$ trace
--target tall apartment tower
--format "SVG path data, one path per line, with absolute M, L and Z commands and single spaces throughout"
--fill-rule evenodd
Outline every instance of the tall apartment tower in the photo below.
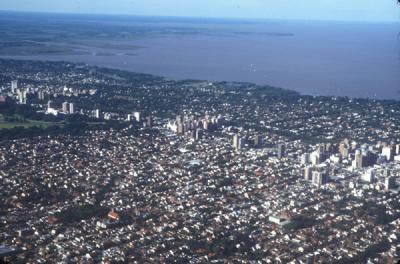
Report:
M 199 128 L 198 129 L 197 127 L 195 136 L 196 140 L 199 140 L 203 138 L 203 130 Z
M 263 143 L 263 137 L 260 135 L 256 135 L 254 138 L 254 146 L 257 147 L 261 147 Z
M 13 80 L 11 83 L 11 91 L 12 93 L 16 93 L 16 91 L 18 88 L 18 81 L 17 80 Z
M 149 127 L 153 127 L 154 125 L 154 120 L 152 116 L 148 116 L 146 119 L 146 126 Z
M 44 100 L 45 98 L 45 93 L 43 91 L 39 91 L 38 94 L 38 99 L 40 100 Z
M 391 176 L 389 176 L 385 178 L 385 190 L 388 191 L 391 189 L 395 188 L 396 186 L 396 181 L 395 177 Z
M 63 102 L 62 105 L 62 112 L 64 113 L 68 113 L 69 112 L 68 105 L 69 107 L 69 103 L 67 102 Z
M 184 120 L 184 117 L 181 115 L 177 115 L 176 118 L 176 122 L 179 124 L 183 124 Z
M 24 90 L 18 90 L 18 100 L 20 104 L 26 104 L 27 102 L 27 92 Z
M 307 166 L 306 168 L 305 166 L 304 173 L 304 179 L 308 181 L 311 181 L 312 179 L 312 172 L 313 166 Z
M 237 149 L 240 149 L 240 138 L 238 134 L 235 134 L 233 137 L 233 147 Z
M 370 183 L 374 181 L 376 176 L 376 171 L 374 169 L 370 169 L 365 172 L 365 173 L 361 175 L 361 180 L 364 182 Z
M 140 122 L 141 118 L 140 112 L 134 112 L 133 115 L 136 121 L 139 122 Z
M 393 161 L 394 156 L 395 152 L 395 150 L 393 146 L 385 146 L 387 147 L 383 147 L 382 151 L 382 155 L 386 157 L 387 161 Z
M 74 114 L 75 112 L 75 108 L 74 103 L 69 103 L 69 112 L 70 114 Z
M 100 113 L 101 115 L 100 109 L 96 109 L 95 112 L 95 118 L 100 119 Z
M 278 159 L 282 159 L 285 155 L 285 145 L 281 144 L 279 144 L 278 147 L 277 151 L 278 153 L 277 152 Z
M 317 186 L 319 187 L 327 183 L 328 182 L 328 178 L 327 174 L 319 171 L 313 171 L 312 174 L 312 183 Z

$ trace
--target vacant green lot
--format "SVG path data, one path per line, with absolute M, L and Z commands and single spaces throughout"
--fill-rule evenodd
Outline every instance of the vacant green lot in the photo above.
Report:
M 5 121 L 4 117 L 1 113 L 0 115 L 0 129 L 11 129 L 17 127 L 22 127 L 27 128 L 35 126 L 45 128 L 56 125 L 59 126 L 63 126 L 64 124 L 60 122 L 48 122 L 32 120 L 9 122 L 10 121 Z

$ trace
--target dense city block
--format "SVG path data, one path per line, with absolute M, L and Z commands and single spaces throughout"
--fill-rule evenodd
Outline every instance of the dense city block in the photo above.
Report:
M 400 205 L 399 194 L 400 154 L 400 105 L 399 101 L 305 96 L 292 91 L 247 83 L 213 82 L 194 80 L 176 81 L 154 76 L 68 63 L 0 60 L 0 256 L 3 260 L 18 263 L 177 263 L 367 263 L 392 263 L 400 258 Z

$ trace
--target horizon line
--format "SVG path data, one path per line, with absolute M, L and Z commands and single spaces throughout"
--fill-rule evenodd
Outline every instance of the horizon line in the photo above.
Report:
M 372 23 L 376 24 L 381 23 L 400 23 L 400 19 L 398 20 L 368 20 L 356 19 L 352 20 L 346 19 L 317 19 L 295 18 L 266 18 L 234 17 L 219 17 L 213 16 L 209 17 L 192 15 L 194 16 L 178 15 L 164 15 L 142 14 L 113 13 L 102 13 L 72 12 L 48 11 L 17 10 L 10 10 L 0 9 L 0 12 L 18 13 L 41 14 L 67 15 L 86 16 L 113 16 L 126 17 L 159 18 L 191 19 L 208 20 L 220 20 L 243 21 L 260 21 L 291 21 L 314 22 L 342 22 L 365 23 Z

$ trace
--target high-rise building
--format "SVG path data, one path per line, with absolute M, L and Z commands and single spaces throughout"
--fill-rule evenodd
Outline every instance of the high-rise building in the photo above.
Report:
M 47 109 L 49 109 L 53 108 L 53 101 L 49 100 L 47 103 Z
M 371 169 L 367 170 L 363 175 L 362 173 L 361 180 L 363 181 L 369 183 L 373 182 L 375 180 L 375 176 L 376 172 L 374 169 Z
M 12 93 L 16 93 L 16 91 L 18 88 L 18 81 L 17 80 L 13 80 L 11 83 L 11 91 Z
M 395 177 L 389 176 L 385 178 L 385 190 L 388 191 L 391 189 L 395 188 L 396 186 L 396 181 Z
M 326 173 L 318 171 L 313 171 L 312 174 L 312 182 L 314 185 L 319 187 L 327 183 L 328 183 L 328 177 Z
M 68 106 L 69 108 L 69 103 L 67 102 L 63 102 L 62 105 L 62 112 L 64 113 L 68 113 L 69 111 Z
M 395 153 L 393 146 L 387 146 L 382 148 L 382 155 L 385 156 L 387 161 L 393 161 L 394 157 L 394 151 Z
M 310 154 L 308 153 L 304 153 L 301 158 L 301 162 L 302 164 L 306 164 L 310 163 Z
M 74 103 L 69 103 L 69 112 L 70 114 L 74 114 L 75 112 L 75 108 Z
M 339 151 L 342 156 L 342 157 L 347 158 L 349 154 L 349 146 L 344 144 L 345 143 L 341 143 L 339 146 Z
M 152 116 L 148 116 L 146 119 L 146 126 L 149 127 L 153 127 L 154 123 L 154 120 Z
M 180 134 L 184 134 L 185 132 L 185 127 L 183 123 L 178 123 L 177 126 L 177 133 Z
M 100 119 L 100 113 L 101 115 L 100 109 L 96 109 L 94 112 L 95 118 Z
M 263 137 L 260 135 L 256 135 L 254 138 L 254 146 L 257 147 L 261 147 L 263 143 Z
M 277 150 L 277 155 L 278 159 L 283 159 L 281 158 L 285 157 L 285 145 L 281 144 L 279 144 Z
M 321 157 L 318 153 L 314 151 L 314 153 L 313 151 L 310 155 L 310 160 L 313 165 L 319 165 L 317 164 L 321 163 Z
M 141 118 L 140 112 L 134 112 L 133 115 L 136 121 L 136 122 L 140 122 Z
M 18 102 L 21 104 L 26 104 L 27 102 L 27 92 L 24 90 L 19 90 L 17 91 L 18 95 L 17 93 L 18 98 Z
M 395 151 L 396 149 L 396 155 L 399 155 L 400 153 L 400 144 L 396 144 Z
M 209 121 L 208 120 L 204 120 L 203 123 L 203 129 L 207 131 L 208 129 L 209 131 Z
M 360 152 L 362 151 L 359 149 L 357 149 L 355 153 L 355 164 L 356 168 L 363 168 L 374 165 L 375 164 L 377 159 L 376 155 L 369 151 Z
M 44 100 L 45 99 L 45 95 L 44 91 L 38 91 L 38 99 L 40 100 Z
M 233 137 L 233 147 L 237 149 L 241 149 L 240 148 L 239 142 L 240 138 L 238 134 L 235 134 Z
M 360 150 L 357 150 L 355 156 L 356 168 L 360 168 L 364 167 L 363 161 L 363 157 Z
M 318 144 L 315 151 L 321 156 L 325 153 L 325 144 Z
M 196 140 L 201 140 L 203 137 L 203 130 L 199 128 L 197 129 L 196 130 L 196 137 L 195 135 Z
M 244 148 L 247 140 L 245 137 L 240 137 L 239 139 L 239 143 L 238 148 L 240 149 Z
M 198 131 L 194 130 L 191 130 L 190 133 L 190 137 L 195 140 L 196 140 L 196 132 Z
M 178 124 L 182 124 L 184 121 L 184 119 L 182 115 L 177 115 L 176 117 L 176 121 Z
M 305 166 L 304 173 L 304 179 L 310 181 L 312 180 L 312 174 L 313 166 L 307 166 L 306 168 Z
M 325 144 L 324 145 L 325 149 L 325 153 L 331 153 L 333 151 L 334 147 L 332 144 L 333 143 L 327 143 Z

